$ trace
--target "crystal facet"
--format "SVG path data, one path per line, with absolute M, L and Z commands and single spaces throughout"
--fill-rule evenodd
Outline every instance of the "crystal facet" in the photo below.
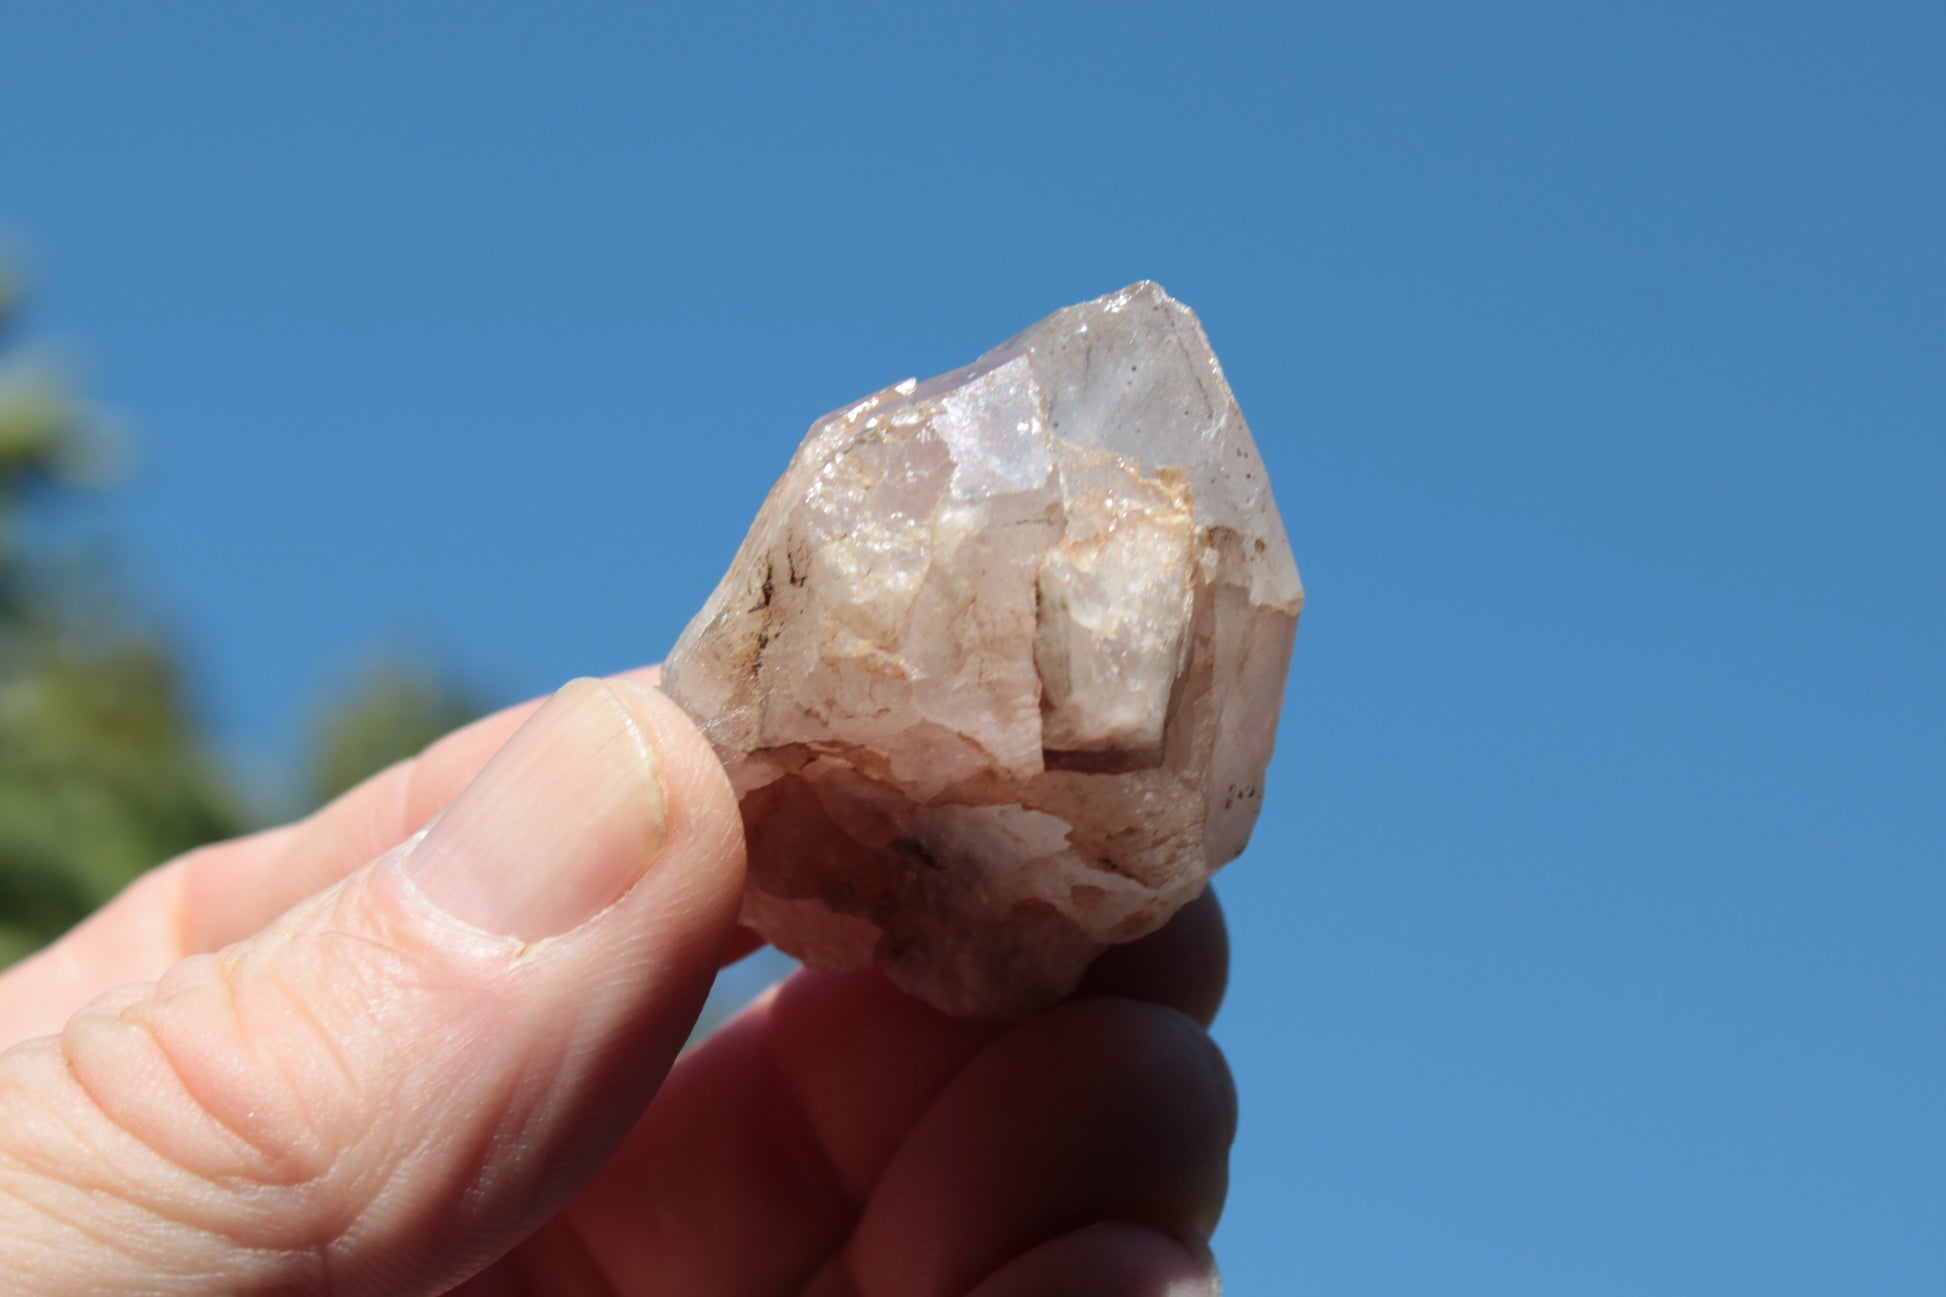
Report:
M 780 948 L 824 969 L 879 963 L 896 983 L 952 1014 L 1019 1017 L 1064 995 L 1102 948 L 1154 932 L 1245 845 L 1257 815 L 1303 591 L 1260 456 L 1194 313 L 1149 282 L 1056 313 L 967 367 L 925 382 L 901 382 L 816 422 L 764 505 L 729 572 L 668 657 L 663 686 L 713 740 L 742 802 L 751 867 L 743 919 Z

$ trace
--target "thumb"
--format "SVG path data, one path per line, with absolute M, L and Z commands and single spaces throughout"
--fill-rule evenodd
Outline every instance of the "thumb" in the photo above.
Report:
M 735 799 L 707 744 L 673 705 L 651 690 L 577 680 L 548 701 L 426 833 L 294 909 L 247 942 L 178 964 L 156 983 L 114 991 L 72 1018 L 61 1035 L 27 1042 L 0 1057 L 0 1270 L 25 1291 L 436 1293 L 486 1265 L 543 1222 L 593 1171 L 644 1109 L 690 1031 L 733 927 L 742 885 L 742 840 Z

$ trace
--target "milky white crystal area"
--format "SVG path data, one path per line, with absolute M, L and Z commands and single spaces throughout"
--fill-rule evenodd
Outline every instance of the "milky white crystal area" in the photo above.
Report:
M 878 964 L 902 987 L 957 1016 L 1019 1017 L 1065 995 L 1102 948 L 1154 932 L 1244 846 L 1257 817 L 1303 590 L 1259 454 L 1195 314 L 1149 282 L 1056 313 L 967 367 L 925 382 L 901 382 L 816 422 L 765 503 L 729 572 L 668 657 L 663 686 L 713 740 L 742 802 L 751 866 L 743 919 L 781 949 L 827 970 Z

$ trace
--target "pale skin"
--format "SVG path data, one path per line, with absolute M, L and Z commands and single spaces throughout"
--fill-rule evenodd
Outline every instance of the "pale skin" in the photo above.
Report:
M 654 686 L 654 669 L 565 690 L 466 727 L 296 824 L 198 851 L 156 869 L 60 943 L 0 977 L 0 1270 L 11 1290 L 32 1293 L 532 1294 L 745 1297 L 1157 1297 L 1218 1292 L 1206 1240 L 1220 1213 L 1236 1108 L 1229 1075 L 1205 1031 L 1223 992 L 1227 953 L 1220 914 L 1207 896 L 1156 936 L 1104 956 L 1073 1000 L 1025 1025 L 955 1022 L 900 994 L 875 973 L 794 975 L 698 1048 L 677 1057 L 718 967 L 754 944 L 735 924 L 744 858 L 735 800 L 706 742 Z

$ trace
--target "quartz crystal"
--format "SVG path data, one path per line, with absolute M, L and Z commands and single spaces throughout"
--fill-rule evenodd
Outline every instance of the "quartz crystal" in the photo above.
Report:
M 886 388 L 816 422 L 765 503 L 728 573 L 668 657 L 663 686 L 715 743 L 741 802 L 750 857 L 744 921 L 786 952 L 827 970 L 879 964 L 898 985 L 955 1015 L 1016 1018 L 1067 994 L 1096 953 L 1155 931 L 1245 845 L 1257 817 L 1303 590 L 1257 449 L 1195 314 L 1150 282 L 1060 311 L 960 371 Z

